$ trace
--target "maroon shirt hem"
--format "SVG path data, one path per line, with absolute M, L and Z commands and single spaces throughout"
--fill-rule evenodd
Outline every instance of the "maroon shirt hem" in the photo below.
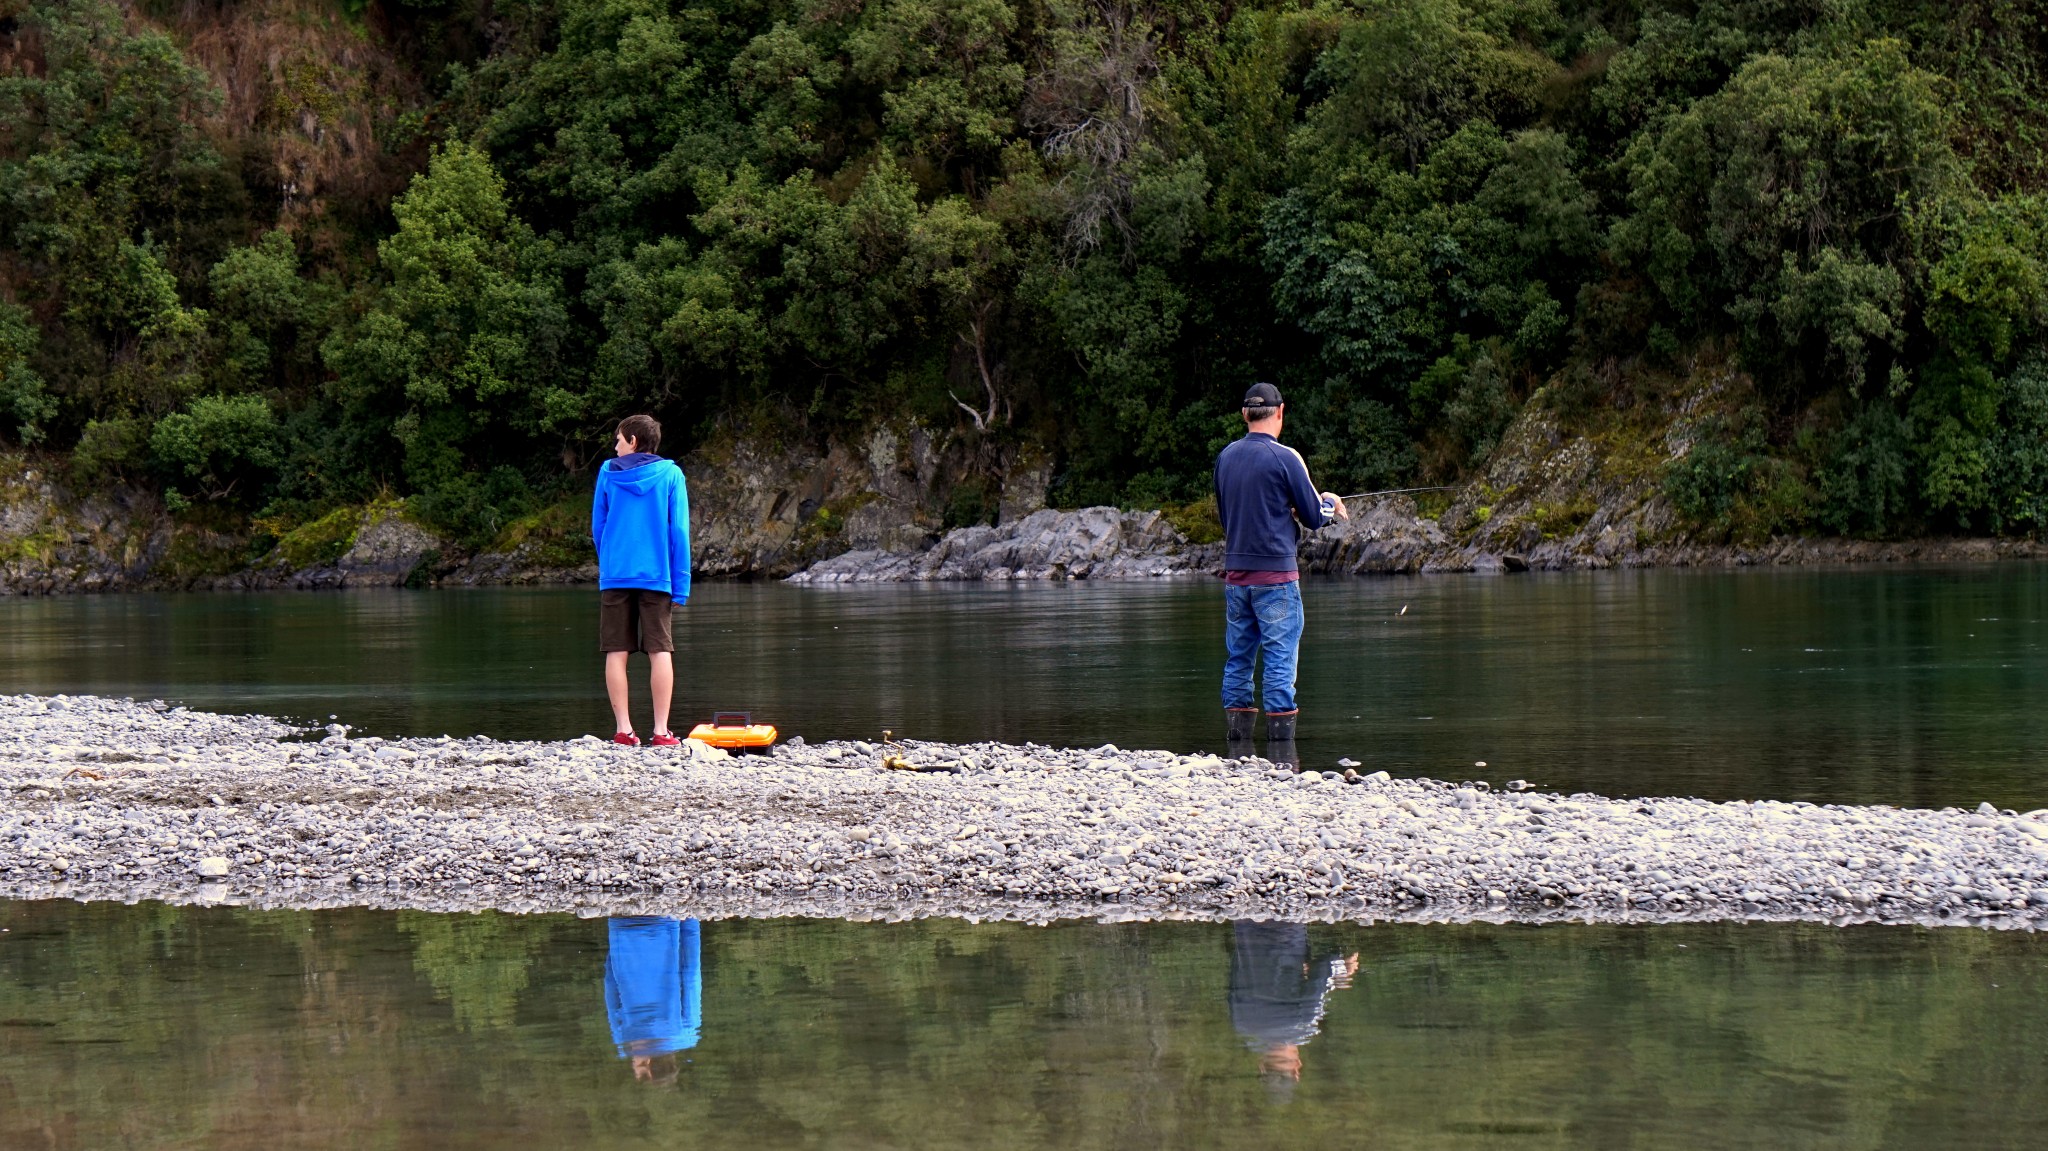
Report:
M 1299 571 L 1256 571 L 1232 569 L 1221 572 L 1221 577 L 1228 586 L 1248 587 L 1253 586 L 1269 586 L 1299 581 Z

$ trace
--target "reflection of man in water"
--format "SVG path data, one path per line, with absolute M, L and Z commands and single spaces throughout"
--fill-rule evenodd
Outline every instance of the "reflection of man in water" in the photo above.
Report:
M 1359 965 L 1359 955 L 1341 956 L 1333 952 L 1312 963 L 1306 924 L 1247 921 L 1236 921 L 1228 1000 L 1233 1025 L 1259 1055 L 1262 1074 L 1277 1098 L 1286 1098 L 1301 1075 L 1300 1047 L 1317 1034 L 1329 991 L 1348 986 Z
M 697 1045 L 701 1020 L 700 924 L 694 919 L 680 921 L 669 917 L 616 917 L 609 920 L 609 949 L 605 969 L 605 997 L 612 1035 L 621 1058 L 629 1059 L 636 1080 L 660 1085 L 675 1081 L 678 1073 L 676 1053 Z

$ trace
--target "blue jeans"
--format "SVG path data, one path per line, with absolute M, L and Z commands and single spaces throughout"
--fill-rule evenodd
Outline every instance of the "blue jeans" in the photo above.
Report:
M 1303 605 L 1298 582 L 1248 587 L 1226 585 L 1226 658 L 1222 683 L 1222 697 L 1225 708 L 1246 709 L 1254 708 L 1254 662 L 1263 653 L 1263 704 L 1267 714 L 1297 711 L 1295 688 L 1298 646 L 1304 627 Z

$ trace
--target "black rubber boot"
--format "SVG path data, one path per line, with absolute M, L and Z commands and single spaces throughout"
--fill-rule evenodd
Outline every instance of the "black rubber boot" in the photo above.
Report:
M 1255 709 L 1226 709 L 1227 739 L 1230 743 L 1239 743 L 1252 741 L 1254 734 L 1254 726 L 1259 712 Z
M 1292 742 L 1295 738 L 1298 711 L 1283 713 L 1267 713 L 1266 718 L 1266 737 L 1269 741 L 1284 742 Z

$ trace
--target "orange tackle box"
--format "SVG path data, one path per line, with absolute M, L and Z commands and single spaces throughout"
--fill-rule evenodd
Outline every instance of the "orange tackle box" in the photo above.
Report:
M 716 713 L 710 723 L 696 725 L 688 734 L 687 738 L 732 752 L 765 751 L 779 738 L 777 730 L 773 725 L 752 723 L 751 713 L 739 712 Z

